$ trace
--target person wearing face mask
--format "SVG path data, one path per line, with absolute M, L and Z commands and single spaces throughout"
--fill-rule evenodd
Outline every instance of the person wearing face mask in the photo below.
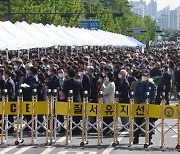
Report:
M 37 95 L 38 101 L 45 101 L 46 99 L 46 92 L 47 90 L 45 84 L 45 77 L 43 73 L 38 73 L 38 77 L 37 90 Z M 44 121 L 43 115 L 38 115 L 37 117 L 39 122 L 41 123 L 45 122 Z M 45 129 L 38 124 L 39 130 L 38 128 L 38 132 L 43 133 L 45 132 Z
M 109 72 L 106 75 L 106 77 L 104 83 L 102 84 L 101 91 L 103 91 L 103 103 L 114 103 L 115 90 L 114 75 L 113 73 Z M 112 124 L 113 118 L 114 117 L 104 117 L 103 120 L 105 123 L 109 125 L 111 122 Z M 103 132 L 105 135 L 108 134 L 112 133 L 111 129 L 108 128 L 103 131 Z M 103 125 L 103 129 L 104 128 L 107 126 Z
M 38 82 L 37 81 L 37 77 L 38 69 L 35 67 L 31 67 L 29 71 L 30 71 L 29 74 L 28 80 L 26 80 L 25 84 L 27 84 L 27 86 L 22 86 L 21 84 L 21 86 L 23 93 L 23 100 L 26 101 L 32 101 L 33 90 L 36 89 L 37 89 Z M 26 115 L 25 118 L 27 121 L 27 123 L 31 120 L 31 116 L 30 115 Z M 31 130 L 27 127 L 23 130 L 28 131 L 29 131 Z
M 23 76 L 21 82 L 20 80 L 21 84 L 26 83 L 28 83 L 30 78 L 31 78 L 30 73 L 30 68 L 34 66 L 30 63 L 29 63 L 25 65 L 25 70 L 26 72 Z
M 80 80 L 82 84 L 83 90 L 84 91 L 88 91 L 88 97 L 90 95 L 91 91 L 90 87 L 91 89 L 90 84 L 90 78 L 86 72 L 83 68 L 80 68 L 79 70 Z
M 118 91 L 119 97 L 119 103 L 129 103 L 130 99 L 129 92 L 130 94 L 130 87 L 129 83 L 127 79 L 127 71 L 125 70 L 121 70 L 118 75 L 118 79 L 116 81 L 116 91 Z M 123 125 L 126 125 L 128 123 L 129 119 L 126 117 L 121 117 L 121 121 Z M 124 130 L 123 128 L 122 130 Z
M 4 73 L 4 79 L 5 81 L 3 89 L 5 89 L 3 90 L 7 89 L 7 96 L 9 101 L 14 101 L 15 95 L 15 84 L 13 80 L 11 78 L 11 72 L 9 70 L 5 70 Z M 12 124 L 14 120 L 12 115 L 10 115 L 9 114 L 8 119 Z M 14 132 L 14 128 L 12 126 L 8 131 L 8 133 L 12 133 Z
M 155 103 L 155 99 L 157 94 L 157 88 L 155 84 L 152 79 L 149 79 L 149 71 L 147 70 L 144 71 L 142 75 L 142 80 L 136 84 L 136 86 L 134 88 L 134 103 L 137 104 L 141 104 L 145 103 L 147 97 L 147 93 L 149 93 L 149 102 L 150 104 L 154 104 Z M 149 129 L 150 133 L 149 134 L 149 145 L 151 145 L 153 144 L 151 140 L 152 140 L 152 135 L 155 133 L 152 130 L 154 126 L 155 120 L 157 119 L 149 118 L 149 124 L 150 122 Z M 135 124 L 134 126 L 134 130 L 137 130 L 134 133 L 133 138 L 134 136 L 133 143 L 134 144 L 139 144 L 139 137 L 141 133 L 141 129 L 139 129 Z M 144 118 L 134 118 L 134 122 L 139 126 L 141 126 L 144 122 Z M 145 127 L 143 124 L 142 128 Z
M 54 89 L 58 89 L 60 86 L 60 84 L 59 79 L 57 75 L 57 71 L 56 68 L 52 67 L 50 68 L 49 68 L 47 73 L 49 77 L 47 85 L 48 89 L 51 89 L 52 92 Z
M 76 72 L 73 68 L 69 68 L 71 69 L 68 69 L 68 74 L 69 78 L 64 81 L 63 88 L 63 92 L 65 95 L 65 99 L 66 103 L 68 101 L 69 91 L 72 90 L 73 90 L 73 101 L 76 102 L 82 102 L 83 93 L 82 89 L 82 85 L 80 81 L 80 80 L 75 79 L 75 76 Z M 75 117 L 72 117 L 74 122 L 77 124 L 80 122 L 81 117 L 77 116 L 73 116 Z M 73 133 L 73 135 L 79 135 L 81 132 L 82 131 L 78 128 L 76 128 L 72 131 Z M 74 123 L 73 126 L 74 128 Z
M 64 81 L 65 76 L 64 73 L 63 69 L 59 69 L 58 72 L 59 82 L 61 90 L 62 89 Z
M 15 73 L 17 74 L 18 72 L 22 72 L 24 75 L 26 73 L 25 69 L 22 64 L 23 62 L 21 59 L 17 58 L 13 60 Z

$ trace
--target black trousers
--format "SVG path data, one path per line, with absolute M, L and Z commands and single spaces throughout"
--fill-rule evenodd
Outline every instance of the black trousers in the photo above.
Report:
M 73 116 L 75 117 L 72 117 L 72 120 L 77 124 L 80 122 L 81 118 L 82 117 L 77 116 Z M 72 131 L 73 135 L 79 135 L 81 132 L 81 130 L 77 127 Z M 72 127 L 75 127 L 75 124 L 72 124 Z M 79 127 L 80 127 L 80 126 L 79 125 Z
M 113 121 L 113 117 L 104 117 L 103 120 L 107 125 L 111 124 Z M 106 133 L 111 129 L 107 128 L 102 132 L 104 133 Z M 106 126 L 107 127 L 104 123 L 103 126 L 103 130 Z
M 149 134 L 149 141 L 151 141 L 153 133 L 153 131 L 152 130 L 155 124 L 154 125 L 155 121 L 153 118 L 149 118 L 149 129 L 151 132 Z M 140 125 L 143 130 L 145 128 L 145 124 L 144 121 L 145 121 L 144 118 L 134 118 L 134 121 L 139 127 Z M 133 133 L 133 137 L 137 139 L 139 139 L 139 137 L 141 133 L 142 130 L 139 128 L 134 124 L 134 131 L 136 132 Z M 143 124 L 144 122 L 144 125 L 141 124 Z

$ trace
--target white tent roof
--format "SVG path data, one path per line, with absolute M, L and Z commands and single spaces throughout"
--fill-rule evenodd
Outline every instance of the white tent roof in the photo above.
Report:
M 17 22 L 13 24 L 9 21 L 5 21 L 7 22 L 0 22 L 0 50 L 6 50 L 4 49 L 13 50 L 27 49 L 36 48 L 43 48 L 60 45 L 63 46 L 82 46 L 86 45 L 91 46 L 108 46 L 106 45 L 115 46 L 122 46 L 133 47 L 140 46 L 144 47 L 144 44 L 143 44 L 135 39 L 130 37 L 115 33 L 108 32 L 100 30 L 94 31 L 96 30 L 89 30 L 81 28 L 74 28 L 62 26 L 57 26 L 46 24 L 48 25 L 38 24 L 34 24 L 36 23 L 29 24 L 24 21 L 25 22 Z

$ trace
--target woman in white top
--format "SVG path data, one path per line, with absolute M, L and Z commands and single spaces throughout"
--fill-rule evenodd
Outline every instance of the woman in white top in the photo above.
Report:
M 106 74 L 106 78 L 101 88 L 101 89 L 103 92 L 103 103 L 112 103 L 114 102 L 115 92 L 115 88 L 114 77 L 113 73 L 110 72 Z M 107 125 L 111 124 L 113 121 L 113 117 L 104 117 L 103 120 Z M 106 134 L 110 134 L 112 131 L 112 130 L 108 128 L 106 129 L 105 129 L 103 133 L 106 135 Z M 107 126 L 103 125 L 103 129 L 104 128 Z M 112 125 L 111 126 L 112 128 Z

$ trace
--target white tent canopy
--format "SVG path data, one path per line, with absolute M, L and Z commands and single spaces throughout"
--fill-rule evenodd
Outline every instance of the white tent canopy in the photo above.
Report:
M 123 35 L 115 33 L 98 30 L 97 31 L 80 28 L 60 26 L 51 25 L 36 24 L 35 23 L 29 24 L 24 21 L 22 22 L 17 22 L 14 24 L 9 21 L 3 22 L 0 21 L 0 50 L 19 50 L 24 49 L 41 48 L 45 48 L 55 46 L 86 46 L 84 45 L 93 46 L 100 46 L 131 47 L 135 47 L 139 46 L 141 47 L 145 47 L 145 45 L 133 38 Z

